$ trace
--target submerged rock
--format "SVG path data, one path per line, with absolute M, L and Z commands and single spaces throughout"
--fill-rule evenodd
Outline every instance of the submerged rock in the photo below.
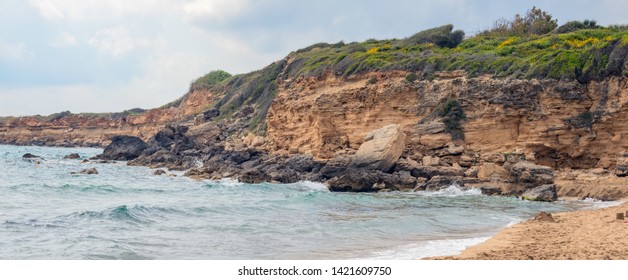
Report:
M 152 173 L 155 175 L 162 175 L 166 174 L 166 171 L 159 169 L 157 170 L 156 170 Z
M 81 156 L 77 153 L 74 153 L 67 155 L 62 158 L 64 159 L 79 159 L 80 157 Z
M 27 153 L 23 155 L 22 158 L 27 159 L 43 159 L 42 157 L 29 153 Z
M 101 155 L 97 156 L 99 159 L 110 160 L 131 160 L 136 158 L 147 148 L 147 144 L 138 137 L 122 135 L 120 136 L 114 136 L 111 143 L 105 149 Z
M 85 169 L 79 172 L 71 172 L 71 174 L 99 174 L 96 168 L 88 168 L 90 169 Z

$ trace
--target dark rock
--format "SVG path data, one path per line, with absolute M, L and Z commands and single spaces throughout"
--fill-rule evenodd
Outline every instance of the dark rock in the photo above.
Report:
M 385 188 L 391 190 L 397 190 L 401 191 L 414 190 L 417 186 L 417 178 L 411 176 L 410 171 L 399 171 L 401 172 L 396 172 L 392 174 L 387 174 L 385 173 L 381 174 Z
M 274 170 L 267 173 L 270 177 L 272 181 L 274 181 L 282 183 L 294 183 L 300 180 L 299 179 L 297 172 L 291 169 L 281 169 L 277 170 Z
M 90 161 L 88 159 L 84 159 L 83 158 L 82 163 L 87 163 Z
M 62 158 L 64 159 L 79 159 L 80 157 L 81 156 L 77 153 L 74 153 L 67 155 Z
M 412 176 L 417 177 L 422 177 L 430 179 L 431 178 L 437 176 L 455 177 L 464 176 L 466 169 L 461 168 L 445 167 L 421 166 L 410 171 Z
M 78 172 L 71 172 L 71 174 L 99 174 L 96 168 L 91 168 L 89 169 L 85 169 L 77 173 Z
M 269 182 L 271 179 L 270 175 L 269 175 L 263 170 L 259 167 L 255 167 L 255 168 L 248 169 L 243 171 L 242 172 L 239 178 L 239 180 L 245 183 L 249 183 L 253 184 L 256 183 Z
M 335 177 L 341 176 L 347 169 L 351 161 L 350 157 L 338 157 L 328 161 L 325 165 L 321 168 L 320 173 L 323 178 L 328 179 Z
M 220 114 L 220 110 L 213 108 L 211 109 L 209 109 L 202 112 L 204 121 L 210 121 L 214 118 L 219 116 Z
M 131 160 L 136 158 L 141 155 L 143 151 L 147 148 L 147 144 L 138 137 L 122 135 L 120 136 L 114 136 L 111 143 L 107 146 L 102 154 L 98 156 L 99 159 L 112 160 Z
M 480 186 L 480 191 L 481 189 L 482 194 L 491 196 L 494 195 L 498 195 L 502 194 L 502 191 L 500 187 L 494 186 Z
M 229 159 L 235 163 L 238 164 L 240 164 L 244 162 L 249 160 L 251 157 L 250 153 L 248 151 L 244 150 L 245 151 L 232 151 L 229 156 Z
M 157 147 L 151 147 L 151 151 L 156 149 L 159 147 L 165 148 L 166 149 L 170 149 L 174 142 L 175 129 L 170 126 L 168 126 L 156 133 L 148 142 L 151 146 L 159 146 Z
M 297 156 L 292 156 L 285 160 L 285 167 L 294 170 L 298 172 L 315 172 L 321 169 L 324 165 L 324 163 L 314 161 L 312 155 L 295 155 Z
M 166 174 L 166 171 L 159 169 L 157 170 L 156 170 L 152 173 L 155 175 L 162 175 Z
M 553 184 L 546 185 L 542 185 L 526 191 L 522 194 L 522 198 L 526 200 L 537 201 L 541 201 L 552 202 L 557 200 L 556 186 Z
M 335 177 L 327 181 L 328 186 L 330 191 L 337 192 L 376 192 L 384 189 L 384 185 L 381 181 L 381 176 L 379 176 L 379 172 L 362 169 L 352 168 L 345 171 L 345 173 L 339 177 Z
M 23 155 L 22 158 L 27 159 L 43 159 L 42 157 L 29 153 L 27 153 Z
M 617 165 L 613 170 L 613 174 L 614 174 L 619 177 L 624 177 L 628 176 L 628 165 Z

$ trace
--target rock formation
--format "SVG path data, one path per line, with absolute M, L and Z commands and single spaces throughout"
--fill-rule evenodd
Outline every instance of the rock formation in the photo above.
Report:
M 115 136 L 111 139 L 111 143 L 105 148 L 102 154 L 97 156 L 97 158 L 107 160 L 131 160 L 136 158 L 142 154 L 142 153 L 147 147 L 146 143 L 137 137 L 131 136 L 122 135 L 120 136 Z

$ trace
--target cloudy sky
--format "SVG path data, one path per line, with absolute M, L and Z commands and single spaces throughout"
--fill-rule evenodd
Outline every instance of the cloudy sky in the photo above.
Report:
M 14 115 L 47 114 L 68 110 L 75 112 L 112 112 L 136 107 L 153 108 L 174 100 L 184 94 L 193 79 L 215 69 L 222 69 L 234 74 L 253 71 L 282 58 L 291 51 L 319 42 L 360 41 L 368 39 L 403 38 L 425 29 L 450 23 L 470 34 L 490 26 L 495 19 L 502 17 L 510 18 L 516 13 L 523 13 L 534 5 L 548 11 L 561 23 L 576 19 L 595 19 L 601 24 L 628 23 L 628 0 L 598 0 L 594 2 L 582 0 L 511 1 L 495 0 L 376 0 L 316 0 L 45 0 L 0 0 L 0 116 Z

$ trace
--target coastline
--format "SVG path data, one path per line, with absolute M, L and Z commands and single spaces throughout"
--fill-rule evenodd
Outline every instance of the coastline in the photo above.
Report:
M 628 211 L 628 204 L 626 198 L 623 198 L 620 205 L 596 209 L 563 212 L 552 214 L 554 222 L 537 220 L 533 218 L 504 229 L 486 241 L 467 248 L 458 255 L 423 258 L 429 260 L 624 260 L 628 259 L 628 220 L 616 220 L 616 213 Z

